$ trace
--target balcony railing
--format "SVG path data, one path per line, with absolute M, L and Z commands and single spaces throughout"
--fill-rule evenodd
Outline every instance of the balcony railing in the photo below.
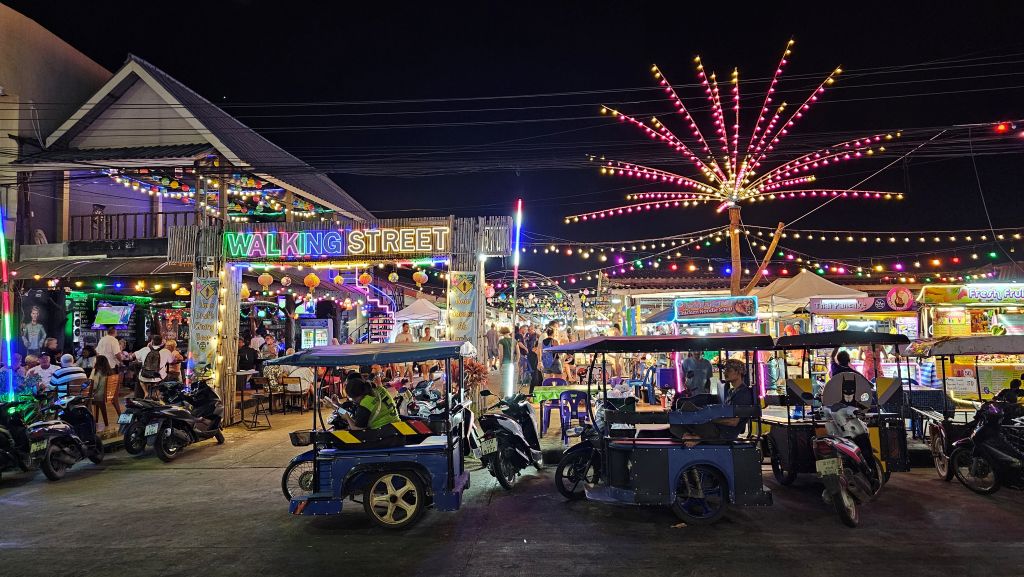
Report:
M 70 220 L 70 241 L 113 240 L 144 239 L 167 238 L 169 227 L 192 225 L 204 222 L 204 217 L 197 218 L 197 213 L 190 211 L 168 212 L 130 213 L 95 215 L 73 215 Z M 214 224 L 216 217 L 205 216 L 205 224 Z

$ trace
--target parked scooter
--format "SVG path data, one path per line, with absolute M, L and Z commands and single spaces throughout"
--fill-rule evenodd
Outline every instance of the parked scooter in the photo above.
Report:
M 816 460 L 816 469 L 825 487 L 822 498 L 833 505 L 842 522 L 849 527 L 856 527 L 859 522 L 858 505 L 874 497 L 882 487 L 884 480 L 880 464 L 874 459 L 867 427 L 857 414 L 860 404 L 870 401 L 870 396 L 865 394 L 866 398 L 855 400 L 855 385 L 843 383 L 842 402 L 822 409 L 827 434 L 813 438 L 812 445 Z
M 70 396 L 59 399 L 51 405 L 50 410 L 55 411 L 56 419 L 36 422 L 29 425 L 27 431 L 32 461 L 37 462 L 49 481 L 57 481 L 64 477 L 67 470 L 79 461 L 87 459 L 96 464 L 101 463 L 104 457 L 103 444 L 96 431 L 96 424 L 88 405 L 88 399 L 81 396 Z
M 185 401 L 182 397 L 184 384 L 176 381 L 159 382 L 156 386 L 163 401 L 152 398 L 129 398 L 125 400 L 125 409 L 118 418 L 119 428 L 123 438 L 124 447 L 127 453 L 133 455 L 142 454 L 147 444 L 146 427 L 153 420 L 155 415 L 169 404 L 179 404 Z
M 532 407 L 524 394 L 517 394 L 500 401 L 480 414 L 479 421 L 484 434 L 480 442 L 481 456 L 487 461 L 490 472 L 506 490 L 511 490 L 517 475 L 530 464 L 540 471 L 542 457 L 535 418 Z M 485 398 L 493 396 L 488 390 L 483 390 L 480 395 Z M 496 408 L 501 408 L 502 414 L 489 413 Z
M 1004 485 L 1017 489 L 1024 489 L 1024 456 L 1021 438 L 1009 439 L 1004 425 L 1008 419 L 1024 420 L 1017 416 L 1022 409 L 1015 404 L 996 401 L 986 401 L 974 415 L 972 432 L 968 437 L 953 443 L 953 450 L 948 460 L 957 479 L 967 488 L 978 494 L 991 494 L 997 491 Z
M 165 462 L 173 461 L 187 445 L 211 438 L 216 438 L 218 444 L 223 444 L 225 440 L 220 427 L 224 411 L 223 404 L 218 394 L 208 384 L 208 374 L 196 378 L 192 383 L 190 392 L 181 392 L 182 405 L 166 405 L 154 411 L 144 430 L 147 444 L 152 443 L 158 458 Z
M 26 422 L 30 422 L 31 415 L 38 415 L 39 411 L 37 407 L 42 397 L 24 396 L 13 401 L 0 404 L 0 474 L 7 470 L 19 470 L 24 472 L 37 465 L 32 459 Z
M 580 441 L 564 451 L 555 471 L 555 482 L 557 490 L 568 500 L 579 500 L 585 498 L 585 488 L 587 484 L 595 484 L 599 481 L 602 462 L 602 441 L 605 407 L 603 401 L 599 399 L 594 403 L 594 423 L 576 427 L 566 434 L 570 437 L 579 437 Z

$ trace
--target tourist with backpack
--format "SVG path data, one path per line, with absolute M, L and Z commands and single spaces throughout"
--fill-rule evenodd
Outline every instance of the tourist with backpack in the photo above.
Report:
M 148 397 L 151 386 L 161 382 L 166 378 L 168 365 L 174 361 L 172 353 L 163 346 L 163 339 L 159 334 L 155 334 L 148 345 L 135 352 L 135 359 L 141 362 L 138 379 L 142 397 Z
M 549 350 L 552 347 L 559 344 L 555 337 L 555 331 L 553 327 L 549 327 L 546 331 L 546 338 L 542 340 L 543 351 L 541 357 L 543 373 L 552 377 L 559 378 L 563 378 L 563 369 L 559 355 Z

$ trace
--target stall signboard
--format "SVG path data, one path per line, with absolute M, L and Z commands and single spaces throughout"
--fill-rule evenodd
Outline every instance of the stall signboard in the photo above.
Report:
M 983 284 L 936 286 L 927 286 L 922 289 L 920 300 L 928 304 L 1005 304 L 1024 305 L 1024 284 L 1006 283 L 989 283 Z
M 477 312 L 479 293 L 477 284 L 478 272 L 466 272 L 450 271 L 448 275 L 449 285 L 447 307 L 447 314 L 448 338 L 452 340 L 460 340 L 476 343 L 478 331 L 477 322 L 479 316 Z
M 741 297 L 695 298 L 675 299 L 674 304 L 674 322 L 681 323 L 743 322 L 755 321 L 758 308 L 758 300 L 756 296 Z
M 947 364 L 947 383 L 947 387 L 951 379 L 961 379 L 970 383 L 960 387 L 961 396 L 977 396 L 977 388 L 975 377 L 976 373 L 979 380 L 983 396 L 998 394 L 1002 390 L 1008 387 L 1011 380 L 1020 377 L 1024 372 L 1024 364 L 1016 363 L 985 363 L 973 364 L 971 357 L 963 356 L 957 356 L 954 363 Z
M 886 297 L 840 298 L 811 298 L 807 308 L 811 313 L 819 315 L 827 315 L 869 313 L 901 312 L 911 310 L 914 305 L 913 295 L 908 291 L 895 293 L 891 290 Z
M 971 336 L 971 322 L 969 313 L 962 308 L 945 308 L 939 307 L 935 311 L 932 328 L 932 337 L 946 337 L 967 336 Z
M 354 258 L 407 254 L 412 255 L 436 255 L 450 252 L 450 228 L 446 226 L 411 226 L 365 229 L 308 230 L 302 231 L 249 231 L 241 232 L 225 231 L 224 236 L 224 254 L 228 261 L 301 261 L 313 259 Z
M 220 283 L 218 277 L 195 277 L 192 304 L 188 351 L 191 358 L 190 365 L 200 367 L 207 364 L 214 365 L 215 354 L 214 337 L 218 335 L 217 327 Z

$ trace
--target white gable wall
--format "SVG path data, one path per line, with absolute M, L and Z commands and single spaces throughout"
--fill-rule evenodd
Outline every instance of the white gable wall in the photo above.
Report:
M 183 118 L 181 114 L 190 114 L 184 110 L 176 110 L 142 80 L 137 79 L 131 87 L 80 134 L 71 140 L 70 147 L 82 149 L 132 147 L 207 143 L 206 139 Z

